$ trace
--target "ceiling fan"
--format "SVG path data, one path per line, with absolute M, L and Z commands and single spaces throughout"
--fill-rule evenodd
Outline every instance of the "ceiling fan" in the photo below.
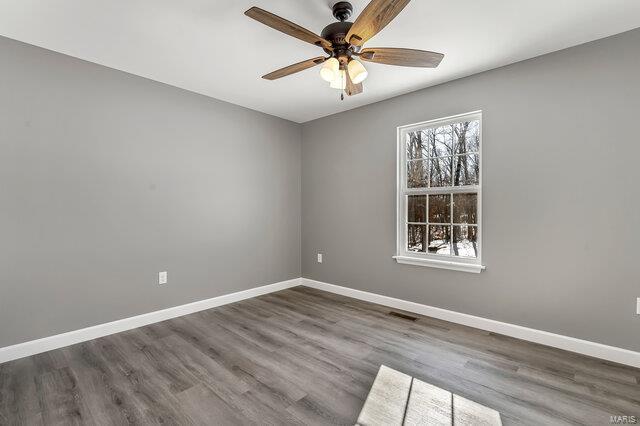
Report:
M 339 1 L 333 5 L 333 16 L 340 21 L 328 25 L 322 31 L 320 36 L 292 22 L 257 7 L 253 7 L 246 11 L 245 15 L 286 34 L 322 48 L 329 56 L 321 56 L 297 63 L 264 75 L 263 79 L 274 80 L 323 64 L 320 74 L 323 79 L 330 83 L 330 87 L 341 90 L 349 96 L 356 95 L 363 92 L 363 82 L 369 74 L 360 61 L 400 66 L 434 68 L 443 60 L 444 54 L 414 49 L 394 48 L 363 48 L 364 44 L 386 26 L 406 7 L 410 0 L 372 0 L 353 23 L 348 21 L 353 11 L 353 6 L 348 1 Z M 344 100 L 344 93 L 340 96 Z

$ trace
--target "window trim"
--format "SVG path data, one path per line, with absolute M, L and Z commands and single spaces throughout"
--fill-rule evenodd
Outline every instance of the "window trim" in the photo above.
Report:
M 482 110 L 427 121 L 397 127 L 396 162 L 396 255 L 392 257 L 399 263 L 478 273 L 486 268 L 482 263 L 482 243 L 483 239 L 482 212 L 482 195 L 483 161 L 482 156 L 483 144 L 483 129 Z M 427 127 L 443 126 L 460 122 L 460 121 L 479 120 L 479 133 L 480 141 L 478 153 L 479 169 L 478 185 L 440 188 L 429 188 L 427 192 L 422 188 L 406 188 L 406 173 L 407 163 L 405 141 L 405 135 L 413 131 Z M 469 191 L 477 193 L 478 205 L 477 217 L 478 241 L 478 258 L 465 258 L 439 254 L 410 252 L 406 249 L 407 231 L 406 213 L 407 209 L 407 195 L 443 193 L 469 193 Z

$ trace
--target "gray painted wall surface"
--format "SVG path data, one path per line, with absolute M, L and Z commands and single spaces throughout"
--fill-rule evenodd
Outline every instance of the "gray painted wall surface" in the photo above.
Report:
M 0 291 L 0 347 L 300 276 L 300 125 L 0 37 Z M 169 271 L 169 285 L 158 286 L 158 271 Z
M 303 231 L 302 271 L 304 277 L 525 326 L 640 351 L 640 316 L 635 315 L 636 298 L 640 296 L 639 260 L 640 228 L 639 217 L 640 149 L 638 123 L 640 108 L 640 29 L 619 35 L 304 124 L 303 129 L 302 167 L 303 185 L 302 227 Z M 484 197 L 483 260 L 488 269 L 480 275 L 398 264 L 391 258 L 395 251 L 395 214 L 396 126 L 482 109 L 484 113 Z M 316 263 L 316 252 L 324 253 L 324 264 Z

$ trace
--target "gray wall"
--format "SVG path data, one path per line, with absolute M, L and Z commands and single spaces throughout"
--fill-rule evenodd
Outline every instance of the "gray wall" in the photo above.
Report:
M 300 140 L 302 136 L 302 273 L 305 277 L 640 351 L 635 301 L 640 295 L 640 282 L 634 266 L 640 234 L 637 222 L 640 201 L 636 185 L 640 180 L 637 114 L 640 109 L 640 29 L 613 37 L 311 122 L 301 127 L 296 124 L 0 37 L 0 324 L 0 347 L 300 276 Z M 391 258 L 395 250 L 395 128 L 400 125 L 476 110 L 484 110 L 484 262 L 489 269 L 479 275 L 396 264 Z M 169 270 L 169 285 L 157 286 L 157 271 Z M 324 253 L 324 264 L 316 264 L 316 252 Z
M 417 92 L 305 124 L 303 128 L 302 168 L 303 184 L 302 226 L 303 230 L 302 270 L 304 277 L 548 331 L 640 351 L 640 317 L 635 315 L 636 298 L 640 296 L 639 260 L 640 234 L 639 212 L 640 152 L 638 117 L 640 110 L 640 29 L 634 31 Z M 484 111 L 483 260 L 488 269 L 480 275 L 398 264 L 391 257 L 395 251 L 395 127 L 480 109 Z M 316 252 L 324 252 L 324 264 L 316 263 Z
M 0 37 L 0 291 L 0 347 L 300 276 L 300 125 Z M 169 271 L 169 285 L 157 285 L 157 272 Z

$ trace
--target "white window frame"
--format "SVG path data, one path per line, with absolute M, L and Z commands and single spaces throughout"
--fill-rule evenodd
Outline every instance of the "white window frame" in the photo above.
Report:
M 397 127 L 397 188 L 396 205 L 397 241 L 396 254 L 394 258 L 398 263 L 447 269 L 459 271 L 478 273 L 485 269 L 482 263 L 482 175 L 483 161 L 482 156 L 483 142 L 482 129 L 483 125 L 482 116 L 482 110 L 473 112 Z M 479 169 L 478 185 L 440 188 L 407 188 L 407 173 L 406 134 L 421 129 L 438 127 L 460 122 L 479 120 L 479 136 L 480 140 L 478 153 Z M 478 258 L 465 258 L 448 255 L 407 251 L 407 243 L 408 226 L 407 219 L 407 195 L 425 195 L 441 193 L 468 193 L 470 192 L 477 193 L 477 202 Z M 453 245 L 453 235 L 451 237 Z

